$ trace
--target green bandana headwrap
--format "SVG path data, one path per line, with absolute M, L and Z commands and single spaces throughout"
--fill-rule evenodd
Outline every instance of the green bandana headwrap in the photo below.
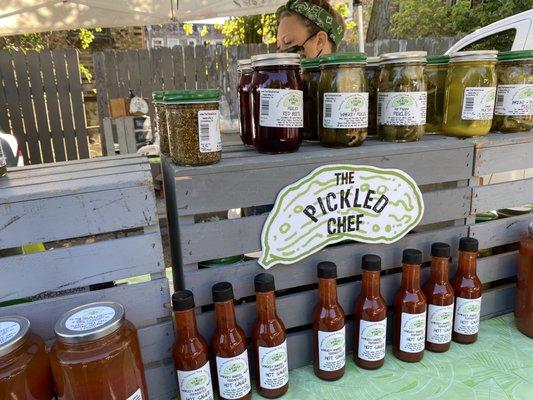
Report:
M 286 5 L 280 7 L 277 11 L 278 16 L 284 11 L 293 11 L 307 18 L 318 26 L 322 30 L 326 32 L 333 42 L 337 45 L 341 42 L 344 33 L 343 28 L 336 20 L 333 16 L 320 6 L 308 2 L 304 0 L 289 0 Z

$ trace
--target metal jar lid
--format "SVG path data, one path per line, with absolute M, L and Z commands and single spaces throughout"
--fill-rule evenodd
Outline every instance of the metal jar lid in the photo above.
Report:
M 494 50 L 479 50 L 477 51 L 465 51 L 455 52 L 450 55 L 451 59 L 450 60 L 451 63 L 457 62 L 476 61 L 496 61 L 497 59 L 498 51 Z
M 380 57 L 368 57 L 367 60 L 367 67 L 378 67 L 380 63 L 381 59 Z
M 238 60 L 238 68 L 237 66 L 238 71 L 243 72 L 248 72 L 252 71 L 252 63 L 251 59 L 240 59 L 242 60 Z
M 27 318 L 19 316 L 8 316 L 4 317 L 0 317 L 0 358 L 11 353 L 20 347 L 25 341 L 30 333 L 30 323 Z
M 408 51 L 406 52 L 401 52 L 387 53 L 380 56 L 381 60 L 380 64 L 405 63 L 414 63 L 412 62 L 421 63 L 426 63 L 427 52 L 423 51 Z
M 252 65 L 253 68 L 268 66 L 274 66 L 291 65 L 300 66 L 300 55 L 295 53 L 269 53 L 265 54 L 256 55 L 251 57 Z
M 95 302 L 75 308 L 63 314 L 54 327 L 56 337 L 60 341 L 66 343 L 82 343 L 99 339 L 111 334 L 120 328 L 123 324 L 125 320 L 125 311 L 121 304 L 113 302 Z

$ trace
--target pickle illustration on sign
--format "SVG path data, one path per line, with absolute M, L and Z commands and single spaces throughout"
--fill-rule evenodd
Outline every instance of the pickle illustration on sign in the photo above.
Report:
M 322 249 L 328 245 L 347 240 L 369 243 L 392 243 L 399 240 L 419 223 L 424 213 L 424 205 L 422 195 L 414 180 L 405 172 L 395 169 L 384 169 L 371 166 L 338 164 L 319 167 L 306 176 L 281 190 L 278 195 L 274 206 L 263 227 L 261 239 L 262 253 L 258 263 L 266 269 L 276 264 L 292 264 Z

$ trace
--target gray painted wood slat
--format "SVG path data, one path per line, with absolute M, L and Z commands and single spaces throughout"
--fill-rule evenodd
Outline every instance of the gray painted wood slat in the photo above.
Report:
M 196 45 L 195 48 L 196 78 L 197 86 L 198 89 L 203 89 L 207 88 L 206 64 L 205 49 L 205 45 Z
M 149 398 L 152 400 L 168 400 L 172 398 L 176 395 L 177 388 L 176 377 L 176 373 L 172 364 L 173 363 L 167 363 L 152 368 L 146 369 L 145 374 L 147 382 Z
M 130 81 L 129 74 L 129 59 L 126 51 L 118 51 L 115 53 L 116 59 L 117 69 L 118 85 L 118 89 L 119 97 L 125 98 L 129 98 Z
M 113 50 L 105 51 L 104 63 L 105 73 L 105 88 L 108 94 L 108 100 L 119 98 L 120 94 L 118 84 L 118 80 L 116 60 L 116 52 Z
M 131 88 L 135 94 L 139 96 L 146 97 L 151 97 L 151 94 L 146 94 L 142 92 L 141 78 L 139 62 L 138 55 L 138 51 L 126 51 L 126 61 L 128 69 L 129 75 L 129 88 Z
M 479 242 L 480 249 L 485 249 L 495 247 L 520 241 L 527 231 L 528 223 L 533 221 L 533 215 L 528 214 L 512 217 L 499 219 L 494 221 L 490 221 L 482 223 L 478 223 L 471 226 L 469 236 L 476 238 Z
M 104 156 L 114 154 L 114 150 L 112 146 L 110 146 L 105 135 L 104 124 L 104 118 L 109 117 L 109 112 L 107 104 L 109 99 L 106 85 L 105 52 L 95 52 L 93 55 L 94 74 L 97 97 L 98 112 L 101 129 L 100 134 L 102 146 L 102 152 Z
M 42 156 L 42 161 L 46 163 L 50 163 L 54 161 L 52 150 L 51 136 L 47 116 L 47 112 L 41 74 L 40 56 L 38 52 L 31 51 L 26 54 L 28 65 L 28 72 L 32 95 L 33 104 L 35 111 L 38 137 Z
M 160 61 L 162 70 L 163 82 L 163 86 L 164 90 L 174 90 L 174 77 L 173 66 L 172 53 L 171 49 L 167 48 L 160 49 Z
M 182 46 L 176 46 L 171 50 L 173 63 L 174 73 L 174 89 L 180 90 L 185 88 L 185 80 L 183 58 L 183 50 Z
M 174 328 L 172 320 L 170 319 L 163 322 L 158 323 L 154 325 L 143 327 L 138 330 L 139 340 L 141 347 L 142 355 L 145 366 L 170 358 L 174 340 Z
M 194 46 L 187 46 L 183 48 L 184 52 L 184 61 L 185 85 L 186 89 L 190 90 L 192 89 L 196 89 L 196 70 L 195 61 Z
M 139 61 L 139 65 L 141 84 L 141 92 L 144 97 L 151 97 L 152 91 L 154 90 L 153 87 L 151 60 L 151 54 L 147 53 L 142 55 L 140 54 L 138 55 Z
M 152 86 L 154 91 L 163 90 L 163 78 L 161 60 L 161 54 L 164 49 L 151 49 L 150 53 L 152 80 Z
M 206 46 L 206 56 L 207 78 L 207 82 L 208 88 L 218 88 L 220 80 L 219 77 L 221 71 L 217 67 L 221 62 L 220 58 L 221 54 L 220 47 L 218 46 Z
M 117 117 L 113 119 L 115 124 L 118 142 L 119 146 L 119 150 L 120 154 L 131 153 L 131 152 L 128 146 L 128 141 L 127 137 L 130 133 L 126 127 L 126 118 L 130 117 Z
M 478 260 L 477 273 L 482 283 L 487 283 L 515 276 L 517 272 L 518 256 L 518 251 L 511 251 L 513 252 L 504 253 L 492 256 L 484 257 Z
M 7 110 L 7 103 L 5 91 L 4 87 L 2 70 L 0 67 L 0 110 Z M 4 132 L 11 132 L 10 124 L 7 112 L 0 112 L 0 129 Z
M 532 202 L 533 196 L 533 178 L 509 182 L 476 187 L 473 188 L 471 214 L 474 214 L 497 209 L 521 206 Z

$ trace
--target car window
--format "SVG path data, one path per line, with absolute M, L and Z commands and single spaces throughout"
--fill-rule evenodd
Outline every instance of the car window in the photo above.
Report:
M 461 49 L 461 51 L 480 50 L 488 50 L 509 51 L 511 50 L 516 34 L 516 29 L 513 28 L 493 34 L 494 35 L 487 36 L 467 45 Z

